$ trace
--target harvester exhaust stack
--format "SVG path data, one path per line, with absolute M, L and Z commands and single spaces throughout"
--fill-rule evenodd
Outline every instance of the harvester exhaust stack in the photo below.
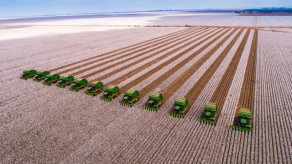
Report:
M 188 99 L 184 98 L 177 98 L 174 103 L 173 108 L 169 111 L 169 115 L 175 117 L 180 118 L 184 118 L 188 110 Z
M 73 83 L 70 89 L 71 91 L 78 92 L 80 89 L 84 88 L 88 85 L 88 81 L 85 79 L 76 79 Z
M 92 82 L 88 85 L 88 88 L 86 92 L 85 93 L 86 95 L 95 96 L 101 92 L 102 92 L 104 84 L 102 82 L 94 81 Z
M 110 85 L 112 86 L 107 86 L 105 89 L 103 94 L 100 98 L 101 100 L 106 101 L 111 101 L 118 96 L 119 91 L 119 87 L 117 86 Z
M 161 93 L 152 93 L 149 97 L 147 101 L 143 107 L 145 109 L 151 111 L 157 111 L 161 104 L 162 104 L 163 96 Z
M 37 71 L 35 70 L 25 70 L 27 71 L 23 71 L 23 73 L 21 77 L 19 78 L 21 79 L 28 80 L 26 79 L 30 78 L 34 77 L 37 73 Z
M 137 90 L 127 90 L 124 94 L 122 101 L 120 101 L 120 105 L 128 107 L 132 107 L 138 100 L 139 95 L 139 91 Z

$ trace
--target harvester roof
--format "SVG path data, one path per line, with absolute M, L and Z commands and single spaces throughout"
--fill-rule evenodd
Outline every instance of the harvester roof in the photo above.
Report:
M 162 99 L 162 94 L 158 93 L 152 93 L 150 96 L 151 99 L 160 100 Z
M 125 95 L 132 96 L 139 96 L 139 92 L 136 90 L 129 89 L 131 90 L 127 90 L 125 93 Z
M 184 106 L 188 104 L 188 99 L 184 98 L 178 98 L 175 100 L 175 104 L 184 105 Z
M 211 111 L 216 111 L 217 109 L 217 104 L 215 103 L 209 102 L 205 104 L 204 109 L 204 110 Z
M 239 114 L 238 115 L 242 117 L 252 118 L 251 117 L 251 111 L 249 109 L 245 108 L 241 108 L 240 110 L 239 108 Z

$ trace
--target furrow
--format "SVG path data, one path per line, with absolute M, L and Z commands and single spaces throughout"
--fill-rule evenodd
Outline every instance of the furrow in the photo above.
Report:
M 122 76 L 113 82 L 110 82 L 110 84 L 116 85 L 134 75 L 138 72 L 139 72 L 155 64 L 165 58 L 166 58 L 176 52 L 183 48 L 189 44 L 193 43 L 192 42 L 184 43 L 185 42 L 188 40 L 190 40 L 190 37 L 179 42 L 174 45 L 171 45 L 171 47 L 175 47 L 183 43 L 185 44 L 161 56 L 149 62 L 144 64 L 137 68 L 132 71 L 128 72 L 125 76 Z M 139 63 L 143 63 L 141 62 L 144 61 L 149 58 L 157 55 L 169 49 L 169 47 L 168 46 L 167 48 L 157 51 L 152 54 L 151 55 L 129 64 L 111 72 L 98 78 L 92 81 L 102 81 L 102 80 L 110 77 L 128 68 L 133 65 L 135 65 Z M 202 34 L 208 32 L 206 31 L 202 31 L 204 32 L 191 36 L 194 37 L 195 37 Z
M 163 101 L 166 102 L 190 77 L 207 61 L 218 49 L 220 47 L 227 41 L 229 37 L 231 37 L 236 30 L 234 28 L 233 31 L 229 34 L 221 41 L 216 45 L 201 58 L 190 67 L 184 72 L 176 79 L 169 85 L 164 89 L 160 92 L 163 94 Z M 238 37 L 240 36 L 238 35 L 237 35 Z
M 149 84 L 140 91 L 140 97 L 143 97 L 148 93 L 154 89 L 160 84 L 174 73 L 180 68 L 186 64 L 198 55 L 212 44 L 218 39 L 222 37 L 223 35 L 229 31 L 228 29 L 227 31 L 225 31 L 221 34 L 212 40 L 210 41 L 204 46 L 190 56 L 185 59 L 181 62 L 165 73 L 151 83 Z M 136 85 L 141 81 L 145 79 L 161 69 L 161 67 L 167 66 L 171 62 L 167 61 L 168 63 L 165 62 L 165 63 L 159 66 L 140 77 L 138 79 L 140 80 L 134 81 L 128 84 L 121 88 L 121 91 L 124 92 L 128 89 Z M 195 45 L 182 52 L 181 55 L 186 53 L 209 39 L 215 35 L 216 34 L 212 35 Z
M 116 60 L 123 59 L 123 60 L 117 62 L 112 64 L 105 67 L 89 73 L 81 77 L 82 78 L 86 78 L 90 77 L 107 70 L 119 65 L 120 65 L 126 62 L 134 60 L 134 59 L 140 57 L 144 57 L 128 65 L 134 65 L 143 61 L 158 54 L 155 51 L 162 52 L 168 50 L 174 43 L 176 44 L 174 46 L 178 44 L 184 42 L 179 40 L 182 40 L 183 38 L 185 42 L 185 37 L 188 36 L 194 32 L 195 31 L 192 31 L 184 35 L 177 36 L 165 41 L 161 42 L 162 43 L 166 43 L 164 44 L 156 47 L 154 46 L 149 46 L 142 50 L 141 51 L 146 50 L 144 52 L 136 54 L 135 55 L 128 58 L 124 59 L 123 58 L 135 53 L 140 52 L 140 49 L 132 53 L 128 53 L 124 55 L 118 57 L 114 59 L 95 65 L 92 66 L 83 70 L 72 73 L 74 76 L 85 72 L 89 70 L 97 68 L 104 65 L 112 62 Z M 116 73 L 124 69 L 130 67 L 127 65 L 117 70 Z M 111 74 L 107 74 L 107 77 L 110 77 Z M 175 42 L 180 41 L 179 43 L 175 43 Z M 162 48 L 163 48 L 162 50 L 158 50 Z M 172 40 L 170 39 L 175 39 L 176 40 Z M 155 53 L 151 53 L 154 51 Z M 158 42 L 156 45 L 159 44 Z M 146 55 L 151 54 L 148 56 Z M 172 42 L 167 42 L 170 41 Z M 165 48 L 162 47 L 167 47 Z
M 75 62 L 62 66 L 49 70 L 51 72 L 59 70 L 67 67 L 72 66 L 79 63 L 88 61 L 96 58 L 101 57 L 114 53 L 118 52 L 121 53 L 125 53 L 129 51 L 134 50 L 141 47 L 145 46 L 145 44 L 152 44 L 157 42 L 157 40 L 165 39 L 181 33 L 183 33 L 187 31 L 189 31 L 189 29 L 184 29 L 186 30 L 183 30 L 166 35 L 159 37 L 148 40 L 132 45 L 122 48 L 115 50 L 102 54 L 85 59 Z M 122 52 L 119 52 L 120 51 Z
M 138 73 L 136 72 L 141 71 L 145 69 L 149 66 L 156 64 L 154 62 L 150 64 L 147 63 L 136 69 L 127 73 L 127 75 L 117 78 L 107 83 L 110 84 L 117 85 Z M 151 73 L 154 73 L 158 71 L 158 69 L 162 69 L 164 65 L 165 66 L 173 62 L 179 57 L 190 51 L 191 49 L 195 47 L 196 46 L 193 46 L 189 48 L 178 54 L 161 64 L 161 65 L 154 68 L 156 70 L 150 70 L 154 72 Z M 169 56 L 177 52 L 190 45 L 194 42 L 192 39 L 191 41 L 186 43 L 183 45 L 167 53 L 165 57 Z M 204 36 L 210 34 L 215 31 L 211 30 L 206 33 L 205 32 L 198 34 L 202 36 L 195 39 L 198 40 L 204 38 Z M 204 40 L 200 42 L 197 44 L 195 45 L 197 46 L 201 44 L 208 39 L 204 39 Z M 220 32 L 219 30 L 217 33 L 212 35 L 209 37 L 207 38 L 210 38 Z M 135 84 L 131 85 L 128 86 L 134 86 Z M 160 61 L 155 61 L 156 63 Z M 162 59 L 164 58 L 160 58 L 158 59 Z M 201 35 L 203 34 L 205 34 L 205 35 Z M 150 73 L 149 76 L 151 75 Z M 145 78 L 140 78 L 143 79 Z
M 189 32 L 185 32 L 182 34 L 177 35 L 166 39 L 167 40 L 160 40 L 152 44 L 143 45 L 141 49 L 136 49 L 132 52 L 127 51 L 126 54 L 120 53 L 119 53 L 104 57 L 102 59 L 98 59 L 88 62 L 90 63 L 85 63 L 69 69 L 58 72 L 61 74 L 76 70 L 77 69 L 82 68 L 83 69 L 73 73 L 71 73 L 73 76 L 78 75 L 82 73 L 84 73 L 90 70 L 93 70 L 101 66 L 108 64 L 109 62 L 114 64 L 110 65 L 107 69 L 112 68 L 112 67 L 123 63 L 129 60 L 129 61 L 136 58 L 137 56 L 141 56 L 146 55 L 151 52 L 155 50 L 163 47 L 168 45 L 168 44 L 172 43 L 193 32 L 192 30 L 187 31 Z M 87 78 L 96 74 L 100 72 L 99 70 L 97 71 L 91 72 L 83 76 L 85 77 L 82 78 Z M 114 63 L 113 62 L 120 60 L 121 59 L 125 59 L 124 60 L 117 62 L 119 63 Z M 172 39 L 176 39 L 173 42 Z M 172 42 L 168 43 L 166 43 L 170 41 Z M 85 66 L 90 66 L 88 67 Z M 82 67 L 87 67 L 85 68 Z

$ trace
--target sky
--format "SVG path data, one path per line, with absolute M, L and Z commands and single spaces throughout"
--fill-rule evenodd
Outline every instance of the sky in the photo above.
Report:
M 179 9 L 205 9 L 210 8 L 210 9 L 245 8 L 275 7 L 292 7 L 292 0 L 0 0 L 0 17 L 27 16 L 45 15 L 68 14 L 96 13 L 107 12 L 115 12 L 138 11 L 158 10 Z

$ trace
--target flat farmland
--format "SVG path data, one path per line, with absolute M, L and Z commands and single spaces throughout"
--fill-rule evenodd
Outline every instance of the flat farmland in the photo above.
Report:
M 186 27 L 112 27 L 108 30 L 98 26 L 94 31 L 37 36 L 22 38 L 4 39 L 0 40 L 0 146 L 0 163 L 198 163 L 292 163 L 292 131 L 291 127 L 292 77 L 291 45 L 292 33 L 291 28 L 274 28 L 258 27 L 251 25 L 251 27 L 202 26 Z M 76 92 L 69 91 L 69 87 L 59 88 L 54 85 L 46 86 L 31 79 L 25 80 L 19 79 L 23 71 L 28 69 L 45 70 L 65 76 L 72 75 L 76 78 L 85 78 L 89 81 L 101 81 L 106 85 L 116 85 L 120 87 L 120 93 L 111 103 L 99 100 L 101 93 L 94 98 L 84 94 L 86 88 Z M 233 121 L 239 107 L 249 108 L 253 115 L 252 119 L 253 125 L 251 134 L 232 130 Z M 199 123 L 198 119 L 203 111 L 205 104 L 210 101 L 217 103 L 220 114 L 215 126 Z M 189 109 L 183 119 L 171 117 L 168 113 L 177 97 L 186 97 L 189 101 Z M 164 97 L 161 107 L 155 112 L 142 109 L 146 102 L 150 94 L 159 91 Z M 130 109 L 119 104 L 123 97 L 123 93 L 130 89 L 139 90 L 140 94 L 137 102 Z M 20 29 L 5 29 L 6 36 L 18 30 L 29 31 L 25 26 Z M 44 28 L 36 26 L 34 28 Z

